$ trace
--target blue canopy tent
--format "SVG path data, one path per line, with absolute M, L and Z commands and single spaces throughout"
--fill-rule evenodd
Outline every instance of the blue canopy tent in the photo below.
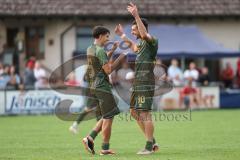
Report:
M 193 57 L 210 58 L 234 57 L 240 56 L 240 52 L 229 49 L 226 48 L 210 39 L 206 36 L 195 26 L 184 26 L 164 25 L 153 25 L 149 27 L 149 33 L 157 38 L 158 38 L 159 43 L 158 56 L 162 58 L 174 58 L 178 57 L 179 58 L 190 57 L 195 58 Z M 130 39 L 134 39 L 136 38 L 131 35 L 131 27 L 132 26 L 128 25 L 124 27 L 124 29 L 128 37 L 132 38 Z M 119 49 L 118 52 L 122 52 Z

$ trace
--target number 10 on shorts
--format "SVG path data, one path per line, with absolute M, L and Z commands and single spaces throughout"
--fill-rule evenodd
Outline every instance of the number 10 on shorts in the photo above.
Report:
M 138 96 L 138 104 L 142 104 L 145 103 L 145 96 Z

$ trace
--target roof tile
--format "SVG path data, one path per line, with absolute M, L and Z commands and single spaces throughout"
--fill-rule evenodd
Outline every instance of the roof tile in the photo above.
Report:
M 21 16 L 28 15 L 38 16 L 51 15 L 81 16 L 88 15 L 99 15 L 106 16 L 110 15 L 115 16 L 128 16 L 129 14 L 126 10 L 127 5 L 130 0 L 86 0 L 23 0 L 0 0 L 0 15 L 3 16 L 11 15 L 12 16 L 17 15 Z M 140 14 L 146 16 L 150 15 L 159 16 L 206 16 L 212 15 L 219 16 L 229 15 L 236 16 L 240 16 L 240 0 L 143 0 L 139 1 L 135 0 L 139 9 Z

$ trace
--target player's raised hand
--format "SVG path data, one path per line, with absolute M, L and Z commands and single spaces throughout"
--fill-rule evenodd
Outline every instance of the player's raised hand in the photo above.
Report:
M 117 41 L 114 42 L 110 44 L 112 44 L 111 48 L 107 48 L 108 52 L 107 51 L 107 56 L 110 58 L 119 45 L 119 42 Z M 107 47 L 107 46 L 106 45 L 106 47 Z M 111 50 L 108 50 L 109 49 Z
M 137 6 L 131 2 L 130 2 L 127 8 L 128 12 L 130 12 L 133 16 L 134 17 L 138 16 L 139 15 L 138 12 Z
M 111 50 L 115 51 L 119 45 L 119 42 L 117 41 L 116 40 L 113 44 L 112 49 Z
M 119 36 L 123 35 L 124 33 L 123 28 L 121 24 L 118 24 L 115 28 L 115 33 Z
M 128 51 L 126 51 L 122 53 L 122 54 L 126 56 L 131 52 Z

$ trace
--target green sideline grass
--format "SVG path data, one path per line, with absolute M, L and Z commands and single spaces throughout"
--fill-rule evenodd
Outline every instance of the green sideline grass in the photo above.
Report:
M 95 120 L 88 121 L 84 122 L 79 126 L 80 132 L 76 137 L 68 132 L 68 128 L 71 122 L 65 122 L 60 120 L 54 116 L 22 116 L 0 117 L 0 160 L 89 160 L 111 160 L 146 160 L 144 159 L 154 160 L 236 160 L 240 158 L 240 110 L 209 110 L 207 111 L 195 111 L 191 113 L 191 117 L 186 117 L 190 113 L 182 112 L 166 112 L 164 116 L 179 115 L 185 115 L 185 118 L 173 121 L 172 118 L 163 120 L 163 117 L 155 122 L 155 136 L 160 146 L 160 151 L 152 155 L 144 156 L 136 155 L 136 152 L 145 145 L 144 137 L 134 121 L 130 121 L 128 116 L 122 114 L 114 119 L 111 143 L 111 148 L 117 152 L 117 155 L 111 156 L 100 156 L 98 155 L 92 156 L 86 153 L 82 145 L 81 140 L 89 131 L 95 123 Z M 101 135 L 96 140 L 95 144 L 97 153 L 101 148 Z

